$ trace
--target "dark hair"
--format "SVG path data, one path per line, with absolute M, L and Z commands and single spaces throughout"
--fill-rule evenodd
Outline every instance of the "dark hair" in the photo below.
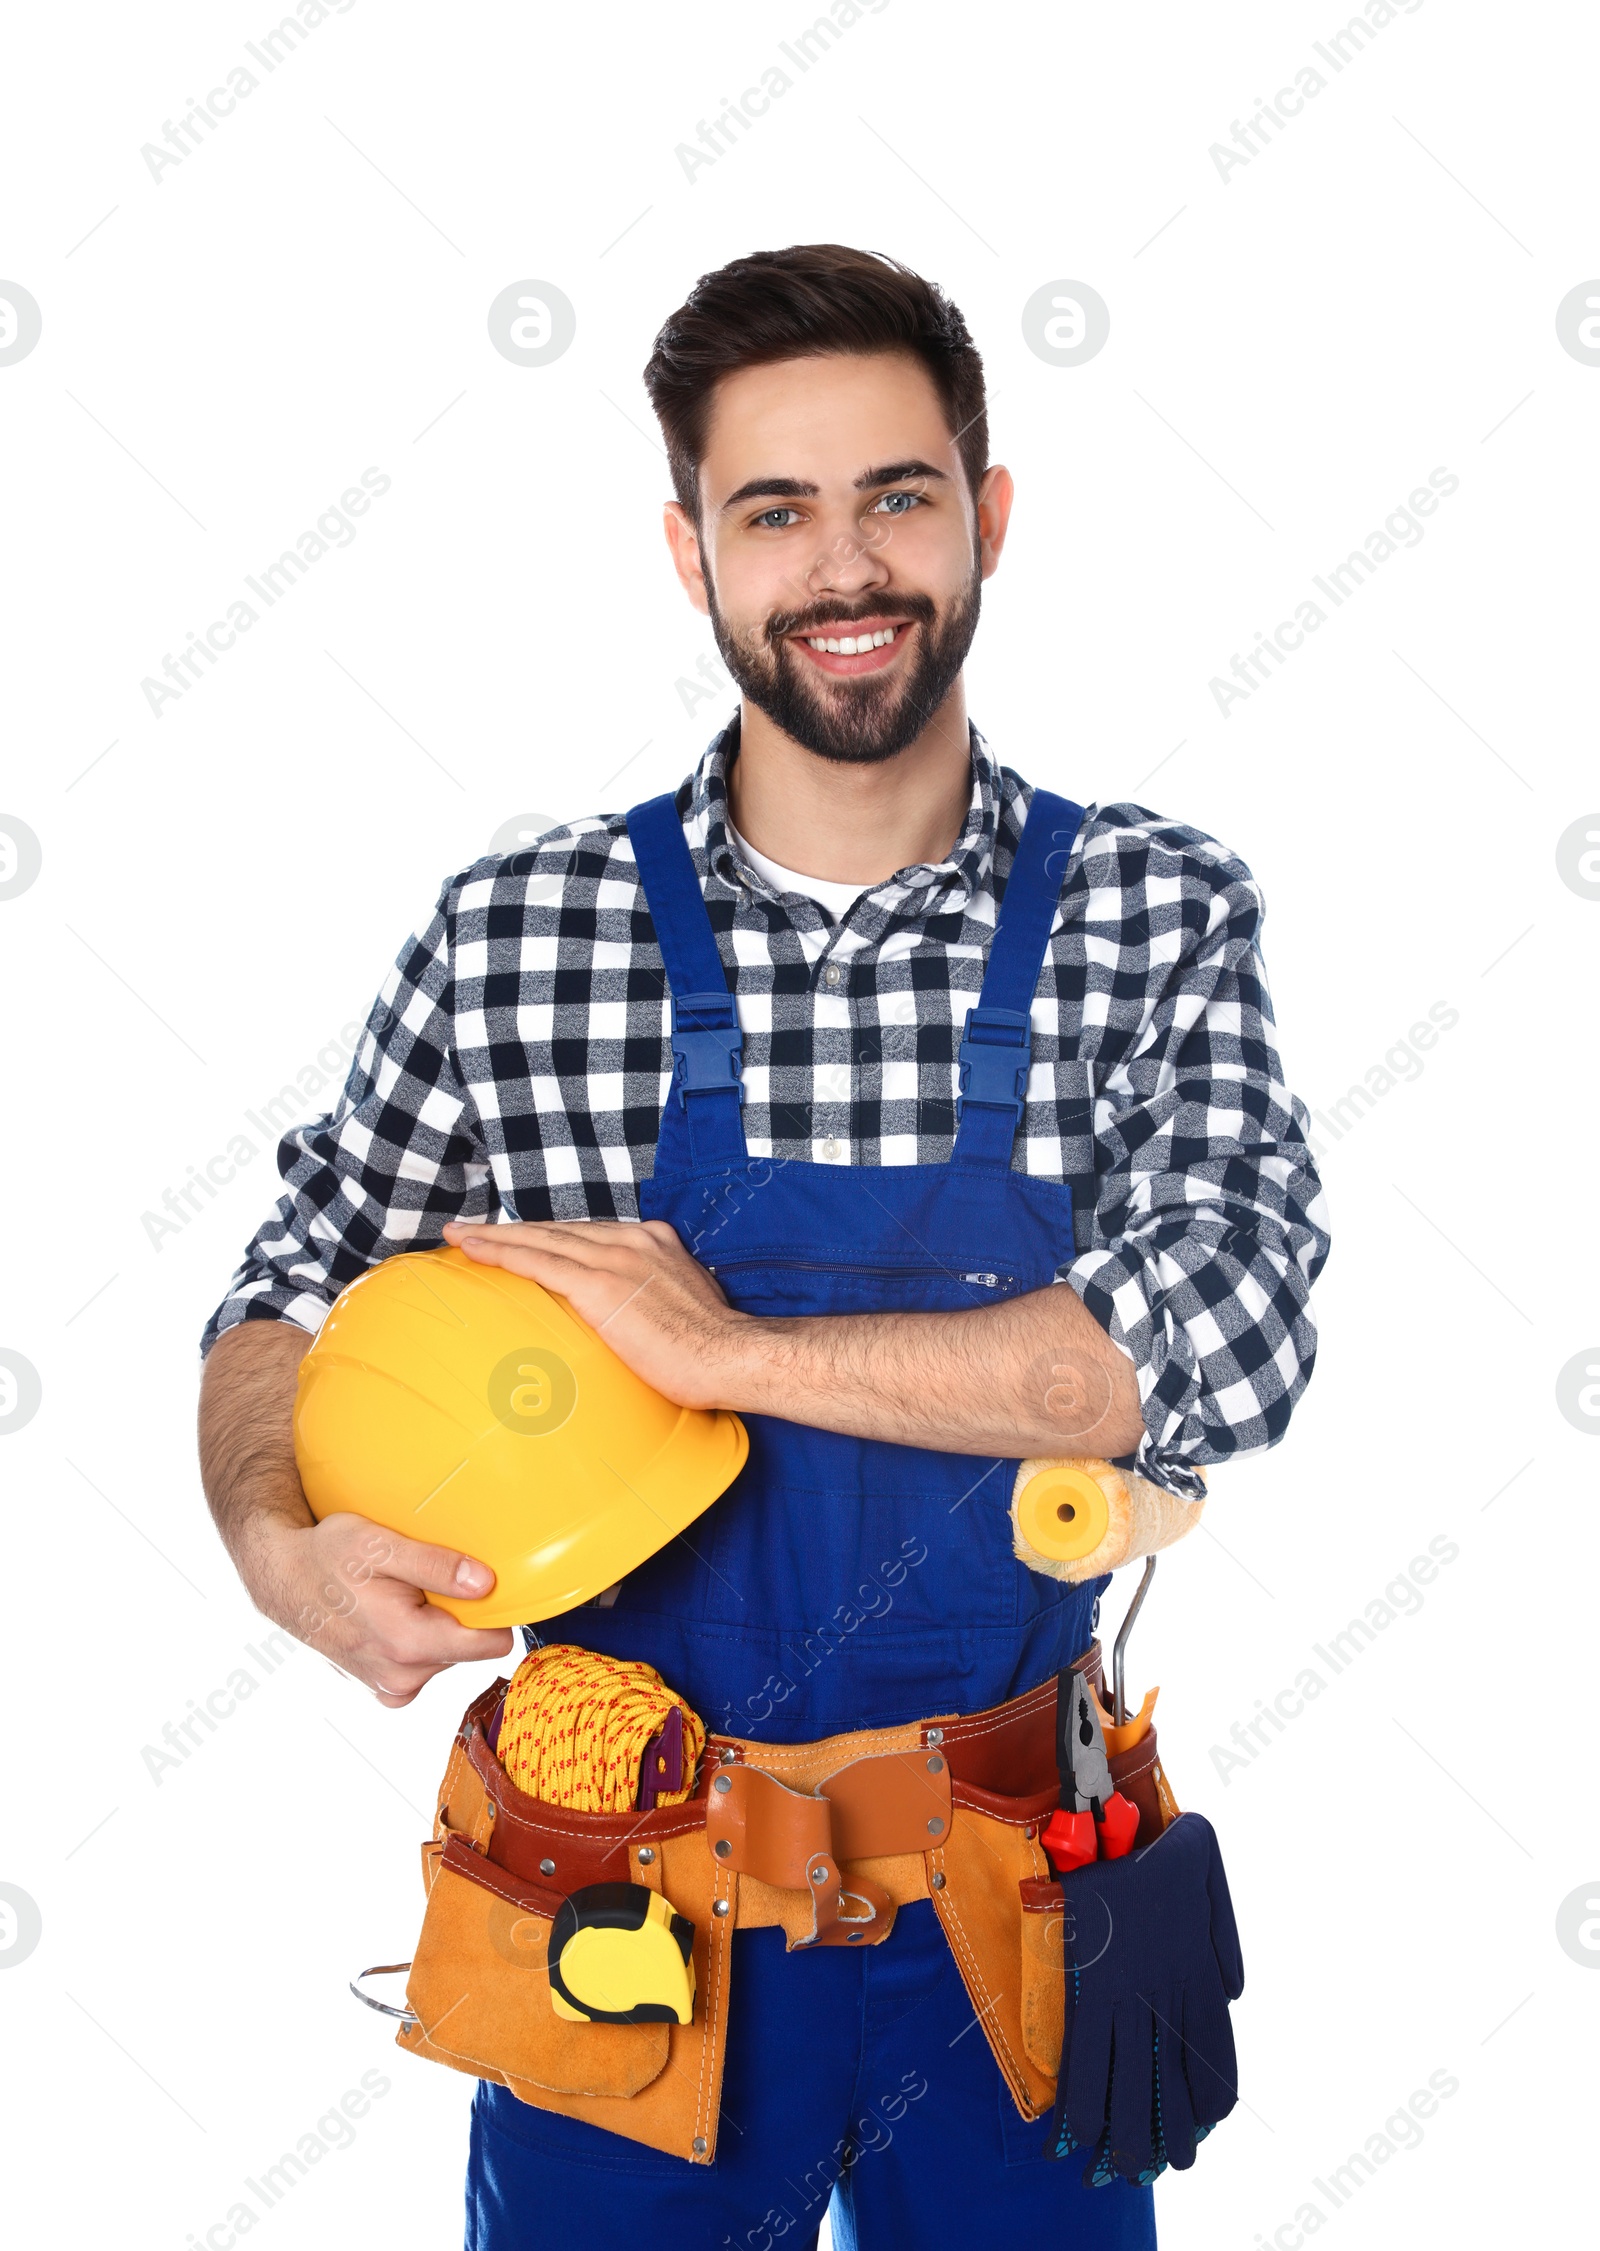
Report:
M 989 463 L 983 364 L 962 315 L 939 287 L 885 256 L 832 243 L 750 254 L 700 278 L 684 303 L 660 328 L 643 378 L 665 437 L 676 497 L 698 521 L 698 468 L 704 453 L 715 386 L 722 377 L 747 367 L 820 354 L 908 353 L 921 362 L 934 382 L 973 493 Z

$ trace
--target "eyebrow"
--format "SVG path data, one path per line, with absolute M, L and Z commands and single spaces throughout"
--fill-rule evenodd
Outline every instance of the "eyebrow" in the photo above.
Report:
M 754 498 L 795 499 L 816 497 L 820 489 L 815 483 L 788 477 L 774 476 L 751 479 L 734 491 L 722 505 L 722 514 Z M 921 459 L 910 459 L 869 468 L 854 480 L 854 490 L 861 491 L 920 478 L 949 482 L 947 473 Z

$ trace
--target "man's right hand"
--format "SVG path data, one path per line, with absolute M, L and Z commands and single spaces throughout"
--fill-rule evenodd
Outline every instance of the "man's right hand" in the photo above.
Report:
M 293 1447 L 293 1411 L 299 1362 L 312 1343 L 308 1332 L 282 1320 L 255 1320 L 239 1324 L 218 1338 L 206 1362 L 199 1409 L 202 1479 L 220 1534 L 252 1599 L 264 1614 L 369 1688 L 383 1704 L 396 1708 L 412 1701 L 431 1677 L 454 1663 L 502 1658 L 514 1647 L 511 1629 L 468 1628 L 424 1596 L 428 1592 L 478 1598 L 493 1588 L 491 1568 L 457 1551 L 397 1535 L 359 1515 L 342 1513 L 315 1522 L 300 1484 Z
M 395 1708 L 410 1703 L 433 1675 L 455 1663 L 504 1657 L 515 1645 L 511 1629 L 470 1629 L 424 1596 L 429 1592 L 478 1599 L 496 1583 L 490 1567 L 453 1549 L 402 1537 L 360 1515 L 339 1513 L 304 1528 L 276 1518 L 258 1528 L 247 1567 L 247 1583 L 256 1602 L 273 1619 L 371 1689 L 381 1703 Z

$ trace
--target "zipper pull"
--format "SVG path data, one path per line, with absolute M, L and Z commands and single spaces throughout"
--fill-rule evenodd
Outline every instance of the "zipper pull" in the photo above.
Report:
M 997 1274 L 992 1272 L 972 1272 L 963 1274 L 960 1278 L 963 1282 L 981 1285 L 987 1287 L 998 1287 L 999 1278 Z

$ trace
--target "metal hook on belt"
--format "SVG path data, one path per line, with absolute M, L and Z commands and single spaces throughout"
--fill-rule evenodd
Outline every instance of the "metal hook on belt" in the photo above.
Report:
M 1126 1613 L 1113 1645 L 1113 1695 L 1112 1716 L 1114 1724 L 1120 1727 L 1128 1721 L 1125 1688 L 1125 1652 L 1132 1628 L 1147 1594 L 1156 1566 L 1157 1557 L 1152 1554 L 1147 1557 L 1143 1574 Z
M 366 1978 L 382 1975 L 394 1975 L 409 1971 L 413 1965 L 407 1962 L 402 1964 L 372 1966 L 358 1974 L 357 1979 L 349 1982 L 349 1989 L 355 1997 L 370 2009 L 398 2019 L 406 2026 L 416 2025 L 421 2021 L 409 2007 L 397 2007 L 379 2000 L 360 1989 Z

